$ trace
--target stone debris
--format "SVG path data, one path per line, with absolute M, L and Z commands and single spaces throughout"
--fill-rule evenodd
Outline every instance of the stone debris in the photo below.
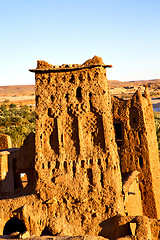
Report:
M 20 240 L 21 239 L 29 238 L 30 237 L 30 233 L 27 231 L 22 233 L 19 235 Z

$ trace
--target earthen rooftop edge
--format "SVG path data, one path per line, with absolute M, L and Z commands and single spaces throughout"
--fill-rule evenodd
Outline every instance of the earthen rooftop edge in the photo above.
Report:
M 112 66 L 113 65 L 97 64 L 92 64 L 94 65 L 89 65 L 85 66 L 81 65 L 76 67 L 69 67 L 69 66 L 64 68 L 61 66 L 53 66 L 53 68 L 48 68 L 44 69 L 46 68 L 41 69 L 39 68 L 33 69 L 29 69 L 30 72 L 62 72 L 71 71 L 75 71 L 88 68 L 100 67 L 107 68 L 111 68 Z

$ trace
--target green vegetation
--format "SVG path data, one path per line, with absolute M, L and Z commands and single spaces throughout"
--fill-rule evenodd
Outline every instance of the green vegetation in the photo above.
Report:
M 7 134 L 10 136 L 12 141 L 13 147 L 20 147 L 23 143 L 24 139 L 27 137 L 30 132 L 34 132 L 35 130 L 35 110 L 31 109 L 33 108 L 26 105 L 25 105 L 18 107 L 17 108 L 16 104 L 12 104 L 8 105 L 4 104 L 0 106 L 0 133 Z
M 11 138 L 13 146 L 14 147 L 18 147 L 22 146 L 24 140 L 28 135 L 31 132 L 35 132 L 35 110 L 30 106 L 25 105 L 18 107 L 17 108 L 16 104 L 11 104 L 5 103 L 0 106 L 0 133 L 4 134 L 8 134 Z M 156 130 L 158 144 L 159 152 L 160 154 L 160 112 L 154 112 L 154 114 Z

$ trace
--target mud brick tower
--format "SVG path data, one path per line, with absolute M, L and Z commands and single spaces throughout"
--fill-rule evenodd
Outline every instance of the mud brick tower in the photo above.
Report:
M 158 152 L 158 148 L 155 128 L 153 110 L 152 106 L 151 99 L 147 86 L 146 87 L 143 95 L 139 90 L 133 95 L 131 99 L 127 100 L 120 99 L 116 97 L 112 97 L 112 103 L 113 107 L 112 109 L 115 129 L 116 141 L 117 142 L 120 159 L 121 171 L 123 176 L 127 172 L 137 170 L 140 172 L 139 177 L 139 185 L 141 193 L 141 199 L 143 210 L 143 214 L 151 218 L 160 218 L 160 166 Z
M 106 77 L 106 68 L 112 66 L 104 65 L 101 58 L 95 56 L 93 59 L 87 61 L 81 65 L 71 65 L 53 66 L 44 61 L 37 61 L 37 69 L 31 71 L 35 72 L 36 84 L 36 130 L 35 143 L 36 149 L 35 164 L 35 168 L 38 174 L 38 179 L 36 189 L 37 194 L 44 202 L 48 203 L 48 218 L 52 222 L 52 226 L 60 226 L 60 223 L 67 226 L 67 229 L 71 229 L 72 234 L 86 233 L 94 235 L 100 231 L 99 223 L 119 213 L 123 214 L 122 185 L 119 159 L 115 139 L 114 129 L 111 108 L 111 102 L 108 84 Z

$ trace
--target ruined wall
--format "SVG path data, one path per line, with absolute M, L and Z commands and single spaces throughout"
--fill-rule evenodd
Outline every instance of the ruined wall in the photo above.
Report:
M 139 182 L 138 178 L 139 172 L 137 171 L 133 171 L 135 172 L 127 172 L 122 175 L 123 177 L 123 188 L 124 200 L 125 212 L 127 216 L 143 215 L 142 204 L 141 197 L 141 193 L 139 187 Z
M 14 187 L 14 167 L 13 160 L 17 157 L 18 153 L 18 149 L 16 148 L 9 148 L 11 149 L 1 150 L 0 153 L 0 193 L 5 192 L 14 192 L 15 188 Z
M 12 147 L 11 140 L 10 136 L 5 134 L 0 134 L 0 150 L 7 149 Z
M 2 151 L 4 152 L 0 152 L 0 192 L 3 190 L 4 186 L 4 184 L 2 184 L 2 180 L 3 182 L 4 180 L 5 179 L 8 172 L 8 154 L 10 154 L 6 151 Z
M 99 223 L 105 219 L 113 216 L 120 212 L 123 213 L 123 207 L 121 191 L 122 189 L 118 154 L 115 141 L 111 109 L 111 104 L 108 83 L 106 79 L 106 73 L 105 69 L 107 66 L 103 64 L 101 58 L 95 57 L 81 65 L 70 65 L 54 66 L 42 61 L 38 61 L 37 69 L 33 70 L 36 74 L 36 134 L 35 138 L 36 154 L 36 162 L 35 166 L 38 176 L 36 191 L 42 200 L 50 203 L 48 206 L 48 217 L 54 234 L 61 233 L 62 234 L 67 230 L 72 234 L 87 234 L 97 235 L 100 230 Z
M 17 182 L 17 187 L 22 184 L 18 181 L 20 181 L 24 178 L 28 182 L 29 186 L 30 187 L 34 188 L 35 187 L 37 178 L 36 179 L 35 164 L 35 135 L 34 133 L 30 133 L 24 141 L 23 146 L 20 147 L 18 154 L 16 158 L 14 158 L 15 175 Z M 22 177 L 22 179 L 20 179 L 20 175 L 24 176 L 24 172 L 26 174 L 26 178 Z
M 138 90 L 130 100 L 125 100 L 119 99 L 115 97 L 112 98 L 112 110 L 114 119 L 114 123 L 117 143 L 120 159 L 121 169 L 122 173 L 137 170 L 141 172 L 139 176 L 141 195 L 144 215 L 145 215 L 151 218 L 160 218 L 160 205 L 159 200 L 160 196 L 159 187 L 159 164 L 158 149 L 154 122 L 153 111 L 149 94 L 146 88 L 144 95 L 142 95 Z

